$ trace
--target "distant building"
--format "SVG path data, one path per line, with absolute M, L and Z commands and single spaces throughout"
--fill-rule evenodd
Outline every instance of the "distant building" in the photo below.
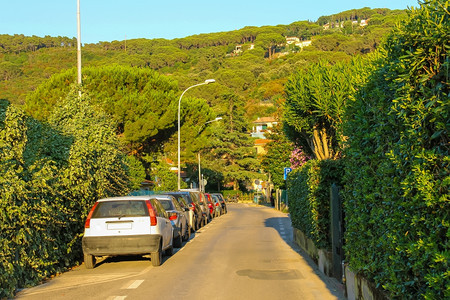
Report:
M 286 43 L 288 44 L 292 44 L 297 43 L 301 40 L 297 37 L 286 37 Z
M 242 52 L 242 45 L 236 45 L 235 49 L 233 51 L 234 54 L 238 54 Z
M 270 142 L 272 140 L 264 139 L 256 139 L 254 142 L 254 146 L 257 155 L 262 155 L 266 154 L 266 152 L 265 148 L 266 144 Z
M 297 46 L 301 48 L 308 46 L 310 46 L 312 42 L 311 40 L 308 40 L 304 41 L 300 41 L 294 44 Z
M 272 117 L 264 117 L 260 118 L 256 119 L 258 120 L 253 121 L 253 128 L 251 134 L 252 137 L 255 137 L 261 139 L 266 139 L 265 135 L 264 137 L 265 132 L 271 132 L 271 128 L 272 128 L 277 124 L 278 124 L 277 120 Z
M 361 19 L 360 26 L 367 26 L 368 24 L 368 20 L 364 20 L 366 19 L 362 20 Z

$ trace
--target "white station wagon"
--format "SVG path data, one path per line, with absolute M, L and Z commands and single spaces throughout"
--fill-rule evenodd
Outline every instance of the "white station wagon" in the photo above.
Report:
M 129 196 L 100 199 L 95 203 L 90 212 L 85 223 L 84 237 L 82 239 L 82 245 L 85 266 L 89 269 L 94 268 L 96 260 L 94 256 L 144 255 L 151 255 L 152 266 L 159 266 L 162 261 L 162 257 L 164 250 L 167 255 L 172 255 L 173 249 L 173 227 L 166 212 L 158 200 L 158 195 L 153 196 Z

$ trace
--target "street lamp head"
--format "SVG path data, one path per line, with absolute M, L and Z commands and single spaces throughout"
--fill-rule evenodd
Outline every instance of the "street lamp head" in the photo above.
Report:
M 215 83 L 215 79 L 207 79 L 207 81 L 206 79 L 204 83 L 206 84 Z

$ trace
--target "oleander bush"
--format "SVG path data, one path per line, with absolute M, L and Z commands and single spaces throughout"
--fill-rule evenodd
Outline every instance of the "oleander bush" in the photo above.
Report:
M 449 174 L 449 74 L 450 26 L 449 1 L 432 0 L 422 3 L 420 8 L 411 10 L 407 21 L 397 26 L 380 49 L 381 56 L 369 81 L 356 95 L 356 100 L 348 105 L 344 128 L 348 141 L 345 150 L 345 188 L 343 193 L 346 217 L 345 254 L 351 268 L 376 282 L 377 286 L 384 288 L 393 299 L 450 299 L 450 258 L 449 227 L 450 223 Z
M 312 240 L 317 247 L 323 249 L 331 250 L 331 241 L 330 228 L 331 224 L 330 209 L 330 189 L 333 184 L 340 185 L 343 172 L 343 168 L 339 160 L 309 160 L 301 167 L 289 173 L 287 184 L 288 188 L 288 192 L 289 210 L 293 226 L 303 232 L 308 238 Z
M 65 270 L 77 264 L 82 255 L 81 242 L 85 218 L 93 202 L 99 197 L 128 193 L 128 179 L 127 170 L 114 130 L 105 114 L 92 108 L 89 104 L 89 98 L 84 95 L 79 99 L 77 90 L 73 91 L 54 111 L 48 123 L 44 124 L 26 115 L 23 111 L 4 100 L 0 100 L 0 289 L 0 298 L 12 297 L 17 289 L 33 285 L 51 275 Z

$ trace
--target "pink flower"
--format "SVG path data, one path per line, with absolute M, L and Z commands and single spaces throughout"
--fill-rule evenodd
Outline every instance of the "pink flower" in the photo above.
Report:
M 291 152 L 290 157 L 291 168 L 294 169 L 298 168 L 304 165 L 307 161 L 311 159 L 310 157 L 306 156 L 302 149 L 302 147 L 298 146 L 300 147 L 296 148 Z

